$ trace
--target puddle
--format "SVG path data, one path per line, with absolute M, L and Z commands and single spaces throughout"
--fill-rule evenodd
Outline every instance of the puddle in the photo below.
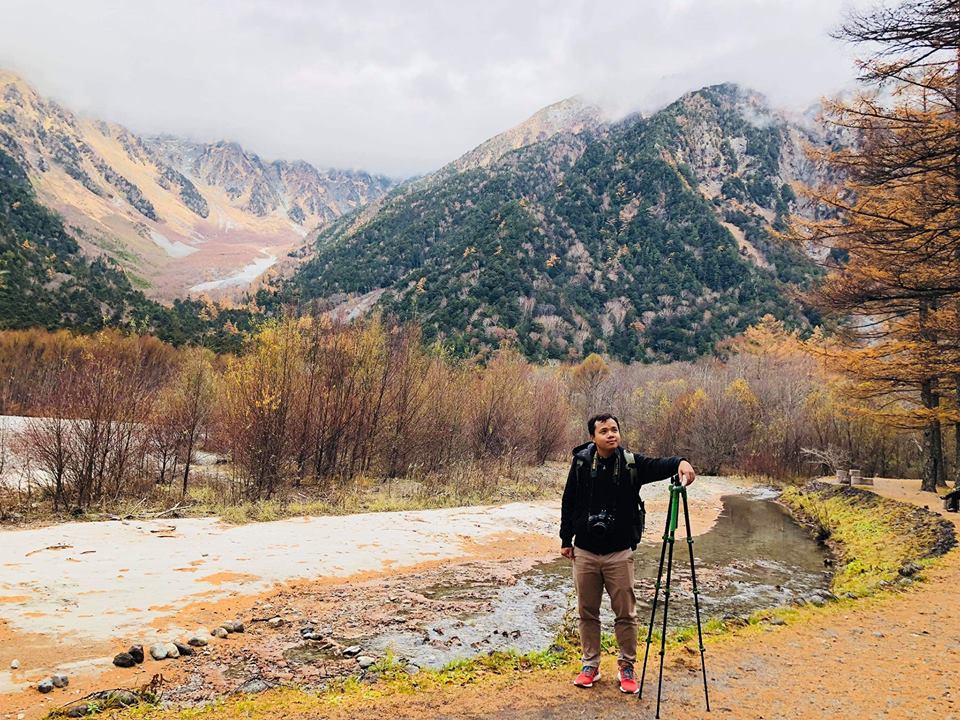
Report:
M 828 554 L 778 505 L 766 495 L 724 495 L 722 513 L 711 530 L 695 538 L 694 546 L 703 620 L 731 615 L 744 616 L 757 609 L 787 604 L 818 589 L 829 589 L 830 575 L 823 563 Z M 518 577 L 513 584 L 499 585 L 472 582 L 458 586 L 436 586 L 421 590 L 429 598 L 479 603 L 491 611 L 439 618 L 422 631 L 397 629 L 379 633 L 363 640 L 364 651 L 380 655 L 388 650 L 423 667 L 440 667 L 452 661 L 496 650 L 514 650 L 523 653 L 549 646 L 567 609 L 574 605 L 570 562 L 563 559 L 540 565 Z M 635 552 L 639 622 L 644 634 L 650 615 L 650 604 L 659 560 L 661 528 L 647 528 L 646 541 Z M 678 538 L 675 548 L 669 628 L 692 624 L 695 620 L 689 569 L 689 552 L 684 538 Z M 605 631 L 612 632 L 613 616 L 606 595 L 600 617 Z M 658 611 L 657 626 L 662 622 Z

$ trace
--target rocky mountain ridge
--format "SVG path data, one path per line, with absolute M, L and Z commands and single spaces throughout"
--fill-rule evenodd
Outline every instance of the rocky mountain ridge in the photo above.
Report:
M 149 295 L 166 299 L 184 295 L 197 285 L 231 287 L 231 276 L 263 258 L 281 259 L 317 227 L 380 196 L 395 183 L 389 179 L 360 172 L 318 169 L 303 161 L 265 161 L 232 142 L 199 143 L 168 137 L 142 138 L 121 125 L 84 118 L 43 97 L 18 76 L 0 70 L 0 145 L 27 173 L 42 202 L 62 215 L 88 254 L 105 255 L 118 262 Z

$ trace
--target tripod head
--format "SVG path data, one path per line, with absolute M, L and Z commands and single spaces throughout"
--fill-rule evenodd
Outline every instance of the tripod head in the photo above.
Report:
M 679 486 L 681 483 L 680 478 L 678 473 L 671 476 L 670 481 L 671 485 Z

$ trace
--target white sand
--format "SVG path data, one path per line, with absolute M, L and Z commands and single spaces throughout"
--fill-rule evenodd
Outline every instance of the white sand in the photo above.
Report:
M 148 623 L 200 599 L 212 601 L 234 594 L 259 594 L 284 581 L 314 578 L 337 578 L 465 556 L 464 541 L 481 541 L 504 531 L 558 537 L 559 501 L 494 506 L 291 519 L 232 527 L 213 519 L 70 523 L 42 528 L 0 532 L 0 598 L 24 598 L 0 603 L 0 611 L 13 630 L 46 634 L 70 633 L 96 640 L 141 633 Z M 706 516 L 700 530 L 710 526 L 721 508 L 720 495 L 743 492 L 745 488 L 725 478 L 701 479 L 690 491 L 691 506 Z M 663 521 L 662 511 L 668 483 L 657 483 L 643 489 L 649 505 L 648 528 L 657 528 Z M 245 577 L 210 577 L 222 573 L 241 574 Z M 653 542 L 655 532 L 647 532 L 646 541 Z

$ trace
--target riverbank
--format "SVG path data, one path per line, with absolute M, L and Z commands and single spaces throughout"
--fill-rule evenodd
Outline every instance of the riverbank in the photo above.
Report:
M 375 612 L 387 608 L 413 626 L 427 615 L 451 609 L 425 597 L 409 597 L 393 588 L 402 577 L 404 585 L 423 588 L 440 583 L 469 583 L 478 576 L 499 577 L 507 584 L 534 564 L 557 556 L 558 501 L 483 507 L 295 519 L 233 527 L 212 519 L 76 523 L 3 533 L 10 560 L 0 567 L 0 595 L 4 600 L 0 645 L 15 650 L 22 666 L 15 672 L 7 669 L 12 657 L 0 658 L 0 712 L 40 717 L 49 709 L 103 687 L 134 687 L 147 682 L 158 671 L 168 680 L 168 695 L 191 701 L 218 697 L 268 670 L 270 682 L 323 682 L 325 676 L 342 677 L 339 655 L 317 665 L 283 655 L 297 641 L 302 619 L 325 618 L 340 639 L 348 639 L 351 627 L 386 621 Z M 125 671 L 110 666 L 111 657 L 136 641 L 147 645 L 237 618 L 247 621 L 247 632 L 210 645 L 201 655 L 179 661 L 150 662 Z M 695 534 L 709 531 L 722 507 L 721 496 L 746 489 L 742 484 L 720 478 L 699 480 L 690 501 Z M 41 697 L 31 685 L 55 670 L 71 674 L 70 690 Z M 664 522 L 666 486 L 646 490 L 651 527 Z M 276 629 L 249 619 L 281 617 Z
M 960 579 L 960 552 L 952 552 L 923 566 L 924 582 L 904 584 L 858 600 L 844 599 L 819 607 L 808 605 L 782 613 L 758 613 L 747 626 L 731 629 L 709 641 L 707 657 L 713 714 L 705 714 L 698 655 L 677 647 L 668 655 L 664 683 L 664 711 L 671 717 L 707 718 L 725 713 L 738 718 L 798 718 L 802 720 L 838 716 L 910 718 L 930 712 L 946 718 L 960 709 L 951 669 L 960 657 L 960 626 L 950 615 Z M 147 717 L 269 718 L 281 713 L 287 718 L 354 717 L 359 711 L 402 718 L 579 718 L 583 717 L 634 718 L 638 712 L 652 715 L 655 696 L 649 678 L 645 698 L 640 702 L 616 692 L 614 656 L 603 657 L 604 681 L 590 691 L 577 690 L 569 682 L 577 666 L 575 658 L 545 668 L 542 663 L 503 662 L 493 670 L 436 680 L 427 691 L 412 693 L 409 680 L 395 686 L 350 684 L 335 695 L 318 696 L 291 690 L 277 690 L 242 700 L 229 700 L 206 711 L 178 714 L 157 709 L 146 710 Z M 877 486 L 875 491 L 901 500 L 914 494 L 910 480 Z M 926 494 L 917 498 L 936 511 L 936 499 Z M 956 527 L 956 515 L 948 519 Z

